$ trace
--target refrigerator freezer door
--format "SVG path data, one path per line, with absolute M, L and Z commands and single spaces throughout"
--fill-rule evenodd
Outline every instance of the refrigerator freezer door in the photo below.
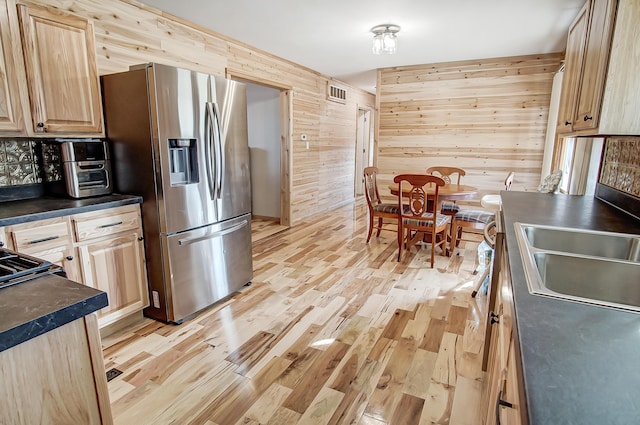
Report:
M 179 322 L 186 317 L 208 306 L 229 294 L 237 290 L 252 279 L 252 269 L 250 213 L 235 219 L 166 237 L 163 245 L 167 247 L 168 252 L 170 291 L 171 292 L 168 321 Z
M 218 77 L 211 77 L 213 81 L 212 88 L 213 92 L 212 96 L 215 125 L 219 131 L 216 135 L 215 148 L 217 155 L 214 161 L 215 174 L 217 178 L 216 195 L 217 209 L 219 220 L 224 220 L 251 212 L 250 159 L 248 143 L 246 96 L 246 85 Z
M 159 166 L 161 185 L 157 190 L 160 227 L 160 233 L 168 234 L 202 226 L 219 221 L 210 180 L 211 148 L 206 139 L 205 128 L 207 117 L 207 103 L 210 98 L 210 76 L 192 71 L 156 64 L 149 71 L 149 82 L 154 162 Z

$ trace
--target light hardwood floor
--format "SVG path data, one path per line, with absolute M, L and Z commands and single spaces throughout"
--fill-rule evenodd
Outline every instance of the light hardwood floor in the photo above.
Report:
M 429 248 L 413 251 L 399 264 L 395 259 L 397 252 L 395 234 L 386 232 L 366 245 L 366 208 L 361 204 L 347 206 L 254 243 L 254 283 L 236 295 L 204 311 L 179 326 L 163 324 L 149 319 L 103 339 L 106 369 L 114 367 L 124 372 L 108 384 L 115 423 L 121 425 L 163 424 L 250 425 L 338 424 L 395 425 L 427 424 L 478 425 L 482 382 L 481 360 L 486 306 L 485 297 L 471 298 L 477 243 L 463 241 L 456 257 L 437 256 L 434 270 L 429 267 Z

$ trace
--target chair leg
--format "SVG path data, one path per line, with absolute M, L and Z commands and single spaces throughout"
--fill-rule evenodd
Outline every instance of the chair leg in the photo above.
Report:
M 398 260 L 396 261 L 400 262 L 401 261 L 402 247 L 404 239 L 403 231 L 404 233 L 403 229 L 399 224 L 397 233 L 398 247 Z
M 376 237 L 378 237 L 380 236 L 383 224 L 383 219 L 382 217 L 378 217 L 378 225 Z
M 372 233 L 373 229 L 373 216 L 371 212 L 369 214 L 369 221 L 368 232 L 367 236 L 366 243 L 369 243 Z
M 434 268 L 435 252 L 436 244 L 436 240 L 435 223 L 434 225 L 431 234 L 431 268 Z
M 457 227 L 453 221 L 450 226 L 450 248 L 451 254 L 452 256 L 458 243 L 457 238 Z

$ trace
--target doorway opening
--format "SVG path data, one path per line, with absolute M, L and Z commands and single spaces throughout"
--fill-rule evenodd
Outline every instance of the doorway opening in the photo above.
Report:
M 249 144 L 251 159 L 252 214 L 259 227 L 265 226 L 273 230 L 282 230 L 290 227 L 290 179 L 292 164 L 291 153 L 292 123 L 292 96 L 291 89 L 264 81 L 257 81 L 249 76 L 239 75 L 227 71 L 227 78 L 242 82 L 247 86 L 247 119 Z
M 372 134 L 372 129 L 371 110 L 364 108 L 358 108 L 357 115 L 355 158 L 354 187 L 354 194 L 356 198 L 364 194 L 364 181 L 363 172 L 364 168 L 373 164 L 373 152 L 372 145 L 373 141 Z

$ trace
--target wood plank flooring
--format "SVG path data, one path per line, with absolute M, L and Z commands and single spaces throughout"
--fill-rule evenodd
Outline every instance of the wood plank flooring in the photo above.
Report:
M 288 425 L 360 424 L 365 425 L 424 425 L 431 424 L 478 425 L 483 374 L 481 368 L 486 300 L 481 296 L 471 298 L 477 242 L 463 241 L 456 257 L 436 256 L 435 269 L 429 268 L 429 248 L 415 249 L 399 264 L 395 259 L 397 251 L 395 236 L 387 231 L 366 245 L 366 208 L 360 202 L 323 215 L 288 230 L 253 240 L 254 284 L 178 326 L 146 319 L 103 339 L 106 369 L 114 367 L 124 372 L 108 383 L 115 424 Z M 264 223 L 256 223 L 255 231 L 265 233 Z

